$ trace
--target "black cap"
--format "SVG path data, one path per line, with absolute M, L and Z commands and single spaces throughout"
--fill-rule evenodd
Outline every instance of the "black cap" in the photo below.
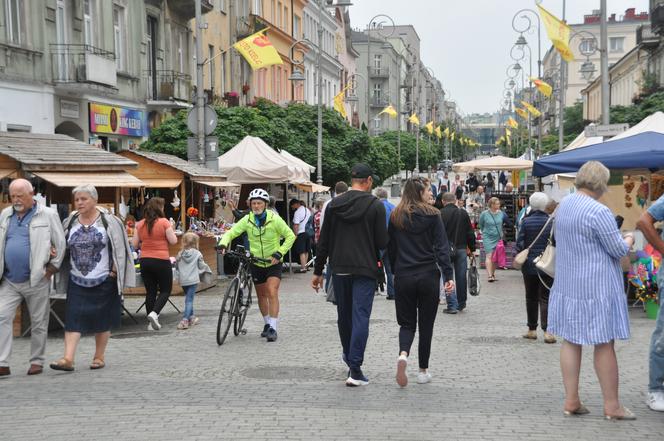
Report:
M 351 179 L 365 179 L 369 177 L 373 177 L 373 172 L 371 168 L 366 164 L 362 163 L 358 163 L 353 166 L 351 170 Z

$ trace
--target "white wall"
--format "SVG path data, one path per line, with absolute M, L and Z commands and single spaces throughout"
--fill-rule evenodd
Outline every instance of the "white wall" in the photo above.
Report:
M 30 86 L 26 85 L 7 82 L 0 82 L 0 131 L 7 131 L 7 125 L 14 125 L 29 126 L 32 133 L 45 133 L 50 134 L 54 133 L 54 118 L 53 114 L 54 108 L 53 90 L 49 87 Z

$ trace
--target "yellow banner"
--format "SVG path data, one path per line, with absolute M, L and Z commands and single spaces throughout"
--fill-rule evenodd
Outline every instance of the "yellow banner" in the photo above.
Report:
M 509 127 L 514 128 L 518 128 L 518 123 L 511 117 L 509 117 L 507 123 L 506 123 Z
M 262 30 L 234 44 L 234 48 L 240 52 L 250 65 L 253 70 L 267 67 L 272 65 L 283 64 L 281 57 L 267 37 L 263 34 L 266 30 Z
M 414 113 L 409 117 L 408 121 L 415 125 L 419 126 L 420 124 L 420 123 L 419 119 L 415 113 Z
M 541 114 L 541 112 L 536 108 L 530 104 L 525 101 L 521 101 L 521 104 L 535 117 L 539 117 Z
M 385 113 L 389 115 L 390 117 L 395 118 L 397 117 L 397 112 L 394 107 L 390 104 L 382 110 L 379 114 L 379 115 Z
M 435 128 L 435 132 L 438 139 L 441 139 L 442 137 L 442 133 L 440 125 Z
M 444 135 L 448 140 L 450 136 L 450 132 L 449 127 L 446 127 L 446 128 L 443 132 Z
M 434 130 L 433 126 L 433 122 L 431 121 L 425 125 L 425 129 L 426 129 L 429 135 L 432 135 Z
M 346 91 L 346 89 L 344 89 L 334 97 L 334 108 L 345 120 L 347 117 L 347 113 L 345 109 L 344 100 L 344 95 Z
M 568 62 L 574 61 L 574 57 L 573 53 L 569 47 L 570 31 L 570 27 L 538 4 L 540 16 L 545 26 L 548 35 L 553 45 L 558 51 L 563 59 Z
M 526 110 L 522 109 L 517 107 L 516 109 L 515 107 L 515 112 L 521 117 L 525 119 L 528 119 L 528 114 Z
M 552 86 L 542 80 L 532 77 L 530 77 L 530 79 L 536 87 L 540 93 L 541 93 L 547 97 L 550 97 L 553 91 Z

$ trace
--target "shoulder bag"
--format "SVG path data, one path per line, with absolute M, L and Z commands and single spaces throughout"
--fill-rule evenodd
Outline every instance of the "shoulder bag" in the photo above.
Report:
M 480 282 L 478 269 L 476 263 L 475 255 L 473 254 L 470 258 L 467 277 L 467 282 L 468 290 L 471 296 L 478 296 L 480 292 Z
M 544 225 L 535 238 L 527 248 L 519 252 L 515 257 L 513 261 L 513 268 L 518 270 L 522 268 L 526 261 L 528 257 L 529 252 L 531 248 L 537 241 L 540 237 L 553 217 L 549 217 Z
M 537 269 L 541 271 L 551 277 L 555 277 L 555 246 L 553 241 L 554 233 L 554 227 L 552 226 L 551 232 L 549 236 L 548 243 L 545 249 L 542 254 L 534 259 L 534 263 Z

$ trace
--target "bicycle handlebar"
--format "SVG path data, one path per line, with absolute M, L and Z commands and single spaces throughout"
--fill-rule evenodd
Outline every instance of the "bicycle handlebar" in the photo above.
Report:
M 271 259 L 267 259 L 258 257 L 251 255 L 249 251 L 243 251 L 245 252 L 234 250 L 230 250 L 226 252 L 226 255 L 234 257 L 242 260 L 246 260 L 250 262 L 254 262 L 271 263 L 272 261 Z

